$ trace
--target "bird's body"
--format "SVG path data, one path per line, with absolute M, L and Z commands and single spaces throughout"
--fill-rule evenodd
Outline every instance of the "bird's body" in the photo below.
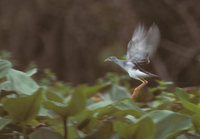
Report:
M 150 77 L 150 75 L 146 73 L 141 71 L 142 70 L 136 69 L 133 70 L 131 69 L 127 71 L 130 77 L 131 77 L 138 80 L 148 78 L 146 77 Z
M 106 61 L 110 61 L 115 63 L 125 70 L 126 71 L 127 71 L 130 77 L 141 81 L 142 83 L 140 86 L 135 89 L 133 93 L 132 98 L 135 98 L 142 87 L 147 84 L 147 80 L 146 82 L 145 78 L 150 77 L 157 76 L 144 70 L 140 68 L 139 64 L 149 63 L 150 61 L 150 59 L 155 52 L 157 48 L 160 38 L 160 33 L 158 28 L 154 23 L 147 32 L 143 26 L 139 25 L 134 32 L 132 38 L 128 44 L 128 48 L 127 53 L 126 60 L 120 60 L 117 58 L 113 56 L 110 57 L 106 59 Z
M 157 76 L 144 70 L 137 65 L 129 61 L 124 60 L 120 60 L 115 57 L 112 58 L 116 58 L 115 59 L 113 62 L 120 66 L 122 68 L 127 72 L 128 72 L 128 73 L 130 77 L 135 79 L 137 80 L 144 79 L 150 77 L 152 77 Z

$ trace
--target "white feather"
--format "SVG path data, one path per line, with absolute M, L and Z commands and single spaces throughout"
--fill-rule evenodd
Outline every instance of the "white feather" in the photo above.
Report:
M 149 75 L 137 69 L 131 69 L 127 70 L 127 71 L 130 77 L 131 77 L 135 79 L 140 80 L 141 78 L 145 78 L 149 76 Z

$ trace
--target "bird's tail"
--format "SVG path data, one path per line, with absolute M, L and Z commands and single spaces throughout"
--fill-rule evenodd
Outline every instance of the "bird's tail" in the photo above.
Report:
M 153 74 L 149 72 L 146 73 L 150 76 L 148 77 L 153 77 L 158 78 L 159 76 L 155 74 Z

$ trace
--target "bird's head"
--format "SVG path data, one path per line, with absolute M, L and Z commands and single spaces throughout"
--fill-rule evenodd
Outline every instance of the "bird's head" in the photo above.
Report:
M 117 59 L 115 56 L 111 56 L 107 58 L 103 61 L 105 62 L 110 61 L 116 63 Z

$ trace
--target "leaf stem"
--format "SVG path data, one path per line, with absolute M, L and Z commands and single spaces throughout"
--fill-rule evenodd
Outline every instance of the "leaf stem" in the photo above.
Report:
M 26 131 L 26 126 L 23 126 L 23 133 L 24 139 L 28 139 L 28 137 Z
M 64 139 L 67 139 L 68 133 L 68 126 L 67 125 L 68 119 L 65 115 L 63 118 L 63 122 L 64 132 Z

